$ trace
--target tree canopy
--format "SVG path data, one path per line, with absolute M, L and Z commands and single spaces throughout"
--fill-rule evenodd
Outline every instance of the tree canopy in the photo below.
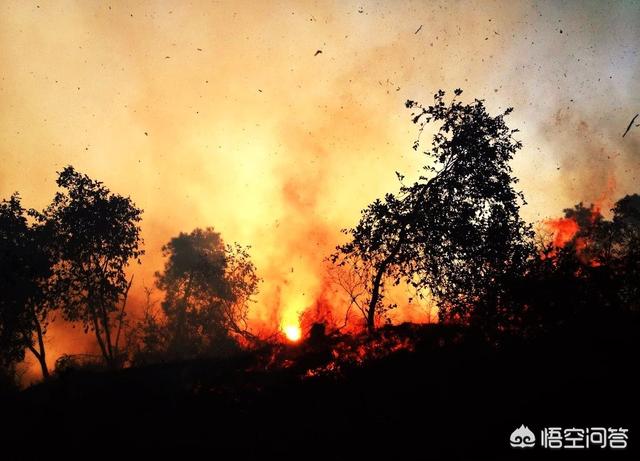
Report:
M 248 336 L 246 317 L 251 298 L 257 291 L 259 280 L 247 249 L 239 245 L 226 245 L 219 233 L 212 228 L 194 230 L 190 233 L 181 233 L 169 241 L 161 250 L 167 259 L 163 272 L 156 273 L 157 285 L 165 294 L 161 307 L 167 321 L 162 330 L 168 355 L 176 357 L 188 357 L 205 354 L 217 354 L 234 345 L 233 335 Z
M 40 219 L 55 237 L 54 241 L 58 258 L 54 270 L 57 289 L 65 294 L 61 299 L 61 307 L 64 318 L 73 322 L 82 322 L 86 331 L 93 331 L 102 354 L 107 363 L 113 365 L 117 358 L 117 346 L 112 328 L 117 320 L 115 315 L 121 302 L 125 303 L 130 283 L 126 277 L 125 270 L 131 260 L 140 262 L 139 258 L 143 255 L 140 223 L 142 211 L 136 207 L 130 198 L 112 193 L 100 181 L 96 181 L 68 166 L 59 173 L 57 184 L 63 190 L 56 193 L 52 202 L 43 212 Z
M 467 105 L 456 99 L 463 92 L 457 89 L 451 102 L 446 104 L 444 91 L 436 92 L 433 105 L 424 106 L 414 101 L 407 101 L 407 107 L 413 109 L 413 122 L 419 125 L 419 136 L 413 147 L 417 151 L 421 145 L 420 137 L 427 123 L 435 123 L 438 128 L 432 138 L 431 149 L 423 152 L 427 161 L 418 180 L 410 185 L 402 184 L 398 194 L 387 194 L 383 200 L 376 200 L 363 211 L 359 224 L 346 231 L 351 240 L 338 248 L 332 259 L 338 264 L 349 264 L 357 269 L 365 262 L 373 262 L 370 297 L 367 312 L 367 326 L 371 331 L 384 287 L 384 281 L 404 282 L 420 290 L 428 290 L 435 296 L 442 320 L 480 321 L 486 325 L 495 324 L 509 317 L 505 289 L 510 279 L 522 271 L 532 251 L 530 227 L 520 218 L 519 209 L 524 200 L 522 193 L 514 190 L 515 178 L 509 163 L 522 144 L 512 137 L 516 131 L 508 128 L 504 121 L 511 109 L 497 116 L 489 115 L 483 101 L 477 100 Z
M 623 311 L 637 312 L 640 307 L 640 267 L 639 263 L 640 233 L 640 195 L 635 194 L 625 196 L 616 202 L 611 210 L 613 214 L 612 219 L 605 218 L 598 207 L 581 203 L 564 210 L 564 222 L 571 222 L 574 233 L 564 242 L 552 241 L 539 243 L 537 256 L 530 261 L 525 281 L 527 288 L 524 302 L 528 305 L 529 316 L 534 316 L 535 320 L 528 319 L 525 324 L 554 326 L 565 322 L 569 319 L 582 318 L 588 315 L 605 317 L 619 314 Z
M 23 209 L 19 194 L 14 194 L 7 200 L 0 201 L 0 294 L 0 365 L 9 366 L 23 359 L 26 350 L 30 349 L 41 365 L 43 376 L 47 377 L 49 373 L 46 362 L 44 337 L 49 319 L 49 312 L 56 308 L 56 296 L 49 283 L 54 260 L 50 244 L 51 236 L 45 234 L 45 229 L 36 222 L 37 212 Z

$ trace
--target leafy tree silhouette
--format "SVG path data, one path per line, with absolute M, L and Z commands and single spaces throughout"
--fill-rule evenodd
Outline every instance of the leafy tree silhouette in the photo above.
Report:
M 358 268 L 361 263 L 373 267 L 370 285 L 371 294 L 366 312 L 369 332 L 375 328 L 375 315 L 383 297 L 385 280 L 398 284 L 403 280 L 421 291 L 428 290 L 435 296 L 441 320 L 462 320 L 476 323 L 485 328 L 496 328 L 508 322 L 512 314 L 509 302 L 509 286 L 524 270 L 533 250 L 531 228 L 519 217 L 519 209 L 524 200 L 522 193 L 513 189 L 516 181 L 509 163 L 522 144 L 512 138 L 515 131 L 506 126 L 503 118 L 513 110 L 509 109 L 497 116 L 489 116 L 482 100 L 464 104 L 455 99 L 463 92 L 457 89 L 450 104 L 445 103 L 445 92 L 441 90 L 434 95 L 434 104 L 427 106 L 408 100 L 406 106 L 414 110 L 413 122 L 419 125 L 419 136 L 413 147 L 418 150 L 422 133 L 427 123 L 440 124 L 433 137 L 431 150 L 424 152 L 428 162 L 418 180 L 412 185 L 402 185 L 398 195 L 387 194 L 383 200 L 377 200 L 364 210 L 357 227 L 345 231 L 350 237 L 350 241 L 339 247 L 332 257 L 334 263 Z
M 62 313 L 65 319 L 74 322 L 82 322 L 86 332 L 93 331 L 105 362 L 110 366 L 116 366 L 119 359 L 112 329 L 117 321 L 121 321 L 127 294 L 132 282 L 126 279 L 125 269 L 132 259 L 140 263 L 139 257 L 143 255 L 140 223 L 142 211 L 135 206 L 130 198 L 111 193 L 102 183 L 76 171 L 69 165 L 59 173 L 57 184 L 63 191 L 57 192 L 51 204 L 44 210 L 39 219 L 54 237 L 57 258 L 53 275 L 58 292 L 65 294 L 60 297 Z M 120 302 L 123 308 L 119 312 Z
M 631 310 L 635 312 L 640 311 L 640 195 L 632 194 L 624 197 L 616 202 L 613 209 L 614 214 L 613 221 L 613 236 L 612 253 L 617 262 L 617 275 L 622 284 L 620 292 L 621 302 Z
M 22 206 L 18 193 L 0 203 L 0 294 L 0 364 L 7 368 L 24 358 L 25 349 L 30 350 L 39 362 L 44 379 L 50 375 L 47 365 L 44 338 L 49 321 L 51 312 L 56 308 L 58 299 L 55 291 L 49 282 L 52 273 L 53 257 L 51 250 L 51 236 L 46 233 L 46 229 L 34 220 L 39 215 L 33 210 L 26 211 Z
M 190 234 L 182 233 L 172 239 L 162 248 L 163 254 L 167 259 L 163 273 L 156 273 L 158 288 L 165 292 L 162 309 L 166 317 L 166 324 L 163 328 L 168 357 L 183 358 L 209 354 L 217 354 L 235 347 L 234 335 L 252 337 L 247 328 L 246 318 L 251 297 L 257 292 L 259 279 L 246 248 L 236 245 L 225 245 L 219 233 L 212 228 L 194 230 Z M 150 321 L 147 330 L 157 336 L 159 329 L 154 322 Z
M 342 231 L 351 235 L 351 241 L 338 247 L 336 252 L 329 258 L 337 266 L 340 272 L 334 272 L 342 288 L 346 290 L 352 305 L 356 306 L 363 314 L 367 328 L 370 333 L 374 331 L 377 319 L 382 312 L 395 306 L 385 305 L 384 300 L 386 282 L 392 279 L 399 284 L 402 277 L 408 275 L 409 267 L 419 256 L 416 246 L 410 243 L 411 233 L 412 210 L 408 201 L 400 199 L 392 194 L 387 194 L 383 200 L 376 200 L 364 210 L 360 221 L 355 228 Z
M 552 328 L 576 319 L 589 317 L 602 318 L 615 316 L 623 312 L 637 312 L 640 302 L 640 253 L 640 195 L 628 195 L 617 201 L 612 209 L 614 218 L 608 221 L 593 204 L 588 207 L 581 203 L 564 210 L 564 218 L 573 220 L 578 228 L 575 234 L 558 249 L 553 242 L 541 243 L 536 257 L 531 259 L 520 295 L 524 296 L 522 303 L 527 305 L 528 317 L 524 324 L 541 326 Z

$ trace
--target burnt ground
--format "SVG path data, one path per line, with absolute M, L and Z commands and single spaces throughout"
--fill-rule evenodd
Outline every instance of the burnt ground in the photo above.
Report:
M 384 330 L 383 335 L 405 345 L 394 352 L 376 354 L 361 361 L 347 351 L 363 344 L 363 338 L 333 338 L 319 343 L 254 351 L 222 360 L 199 360 L 145 366 L 110 372 L 69 368 L 45 383 L 2 396 L 2 447 L 16 449 L 15 459 L 32 459 L 60 455 L 67 459 L 113 456 L 148 459 L 177 453 L 178 459 L 445 459 L 638 459 L 639 432 L 638 318 L 577 322 L 536 339 L 506 338 L 491 344 L 463 330 L 437 326 L 405 325 Z M 538 435 L 541 427 L 628 427 L 629 447 L 625 450 L 598 449 L 584 450 L 514 449 L 509 446 L 509 434 L 523 423 Z M 348 359 L 334 361 L 332 349 Z

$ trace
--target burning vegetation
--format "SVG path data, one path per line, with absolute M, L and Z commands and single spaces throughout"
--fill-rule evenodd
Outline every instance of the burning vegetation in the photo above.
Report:
M 270 434 L 267 441 L 252 440 L 251 449 L 279 455 L 281 433 L 294 434 L 296 455 L 315 432 L 323 434 L 322 451 L 353 433 L 360 439 L 379 421 L 400 440 L 402 421 L 434 413 L 447 422 L 444 426 L 429 421 L 427 433 L 437 434 L 445 452 L 452 436 L 438 432 L 459 423 L 458 412 L 486 415 L 496 410 L 485 402 L 494 402 L 506 416 L 511 412 L 510 399 L 522 403 L 522 381 L 534 389 L 541 387 L 547 361 L 574 347 L 587 352 L 578 362 L 587 370 L 596 356 L 606 373 L 621 373 L 621 361 L 610 357 L 619 345 L 625 352 L 636 338 L 640 293 L 640 195 L 628 195 L 615 202 L 607 220 L 600 203 L 567 208 L 561 218 L 546 220 L 538 233 L 519 216 L 524 199 L 509 163 L 522 146 L 504 120 L 511 108 L 496 116 L 489 115 L 483 102 L 461 103 L 459 89 L 449 101 L 440 90 L 430 106 L 407 101 L 420 135 L 428 123 L 437 127 L 418 179 L 407 185 L 399 172 L 400 189 L 367 205 L 354 227 L 344 231 L 347 240 L 324 259 L 328 271 L 317 298 L 311 303 L 296 299 L 300 310 L 273 311 L 271 329 L 256 329 L 249 316 L 262 282 L 248 247 L 228 243 L 211 227 L 179 233 L 163 246 L 164 268 L 155 273 L 155 288 L 145 287 L 146 299 L 141 313 L 129 309 L 129 291 L 136 281 L 127 272 L 144 253 L 141 235 L 142 212 L 133 202 L 69 166 L 59 172 L 57 195 L 44 211 L 25 210 L 17 193 L 0 204 L 0 343 L 1 397 L 22 428 L 32 423 L 52 441 L 62 436 L 57 429 L 44 430 L 45 414 L 61 414 L 77 423 L 88 406 L 101 413 L 91 415 L 100 431 L 112 435 L 115 426 L 127 441 L 140 431 L 131 415 L 142 415 L 144 438 L 159 443 L 207 442 L 211 418 L 223 417 L 215 427 L 217 440 L 226 447 L 242 447 L 244 440 L 232 427 L 247 427 L 255 434 Z M 57 315 L 93 335 L 96 355 L 61 355 L 52 374 L 47 359 L 47 327 Z M 32 354 L 39 362 L 44 382 L 13 397 L 12 387 L 25 354 Z M 438 310 L 438 323 L 392 323 L 392 313 L 401 306 L 426 304 Z M 582 383 L 592 378 L 554 361 L 559 374 Z M 484 416 L 462 431 L 487 438 Z M 83 442 L 92 440 L 87 428 L 74 425 Z M 424 436 L 422 427 L 412 435 L 419 439 Z M 595 380 L 605 389 L 611 382 Z
M 14 370 L 28 352 L 38 360 L 44 379 L 50 375 L 45 338 L 48 324 L 57 316 L 94 334 L 98 353 L 92 363 L 101 362 L 110 369 L 209 357 L 224 357 L 269 346 L 269 358 L 259 361 L 265 368 L 289 366 L 309 355 L 319 362 L 304 369 L 303 376 L 317 376 L 393 352 L 414 350 L 414 338 L 390 327 L 392 313 L 401 305 L 411 305 L 414 299 L 437 309 L 440 322 L 468 326 L 490 339 L 505 333 L 535 334 L 568 317 L 567 308 L 573 316 L 594 303 L 585 297 L 591 290 L 603 305 L 629 310 L 638 308 L 637 261 L 639 210 L 638 195 L 625 196 L 612 207 L 613 218 L 607 221 L 601 211 L 615 185 L 611 180 L 607 196 L 588 207 L 580 203 L 559 218 L 546 220 L 538 234 L 519 216 L 524 197 L 517 189 L 509 162 L 522 146 L 505 122 L 512 109 L 492 117 L 481 100 L 466 105 L 459 100 L 462 90 L 456 90 L 450 102 L 440 90 L 430 105 L 407 101 L 420 135 L 413 148 L 420 151 L 422 133 L 428 123 L 438 127 L 417 181 L 407 185 L 399 172 L 400 190 L 375 201 L 363 210 L 358 224 L 345 232 L 347 240 L 325 259 L 327 274 L 319 298 L 296 313 L 274 312 L 271 328 L 259 330 L 252 326 L 249 315 L 262 282 L 247 247 L 226 243 L 214 228 L 198 229 L 174 237 L 162 248 L 166 266 L 155 274 L 155 289 L 149 288 L 141 317 L 128 309 L 129 291 L 134 281 L 126 272 L 144 253 L 141 231 L 142 213 L 130 199 L 110 192 L 105 185 L 67 166 L 58 176 L 60 191 L 43 211 L 24 209 L 18 194 L 1 203 L 3 293 L 0 329 L 4 370 Z M 575 291 L 571 302 L 558 302 L 557 285 L 560 281 Z M 66 354 L 61 364 L 68 369 L 75 360 Z M 290 186 L 287 193 L 302 200 Z

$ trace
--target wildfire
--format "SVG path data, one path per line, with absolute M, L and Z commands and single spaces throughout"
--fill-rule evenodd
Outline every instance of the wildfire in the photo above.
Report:
M 578 223 L 572 218 L 560 218 L 558 219 L 551 219 L 546 221 L 545 224 L 553 233 L 553 246 L 559 248 L 564 247 L 568 242 L 572 240 L 580 228 Z
M 287 339 L 292 342 L 296 342 L 300 340 L 302 335 L 301 330 L 301 328 L 297 325 L 285 325 L 283 329 L 283 331 Z
M 606 187 L 601 194 L 591 205 L 587 210 L 588 214 L 581 219 L 576 215 L 555 219 L 549 219 L 544 221 L 545 228 L 553 234 L 553 248 L 563 248 L 570 242 L 574 241 L 575 246 L 577 251 L 580 252 L 586 248 L 589 242 L 583 237 L 575 237 L 582 227 L 592 225 L 603 217 L 602 212 L 611 208 L 616 188 L 616 181 L 613 175 L 608 177 Z
M 553 239 L 553 245 L 547 256 L 554 257 L 557 255 L 557 249 L 566 247 L 570 242 L 577 256 L 583 264 L 593 267 L 599 266 L 600 262 L 590 252 L 590 248 L 593 243 L 593 229 L 603 217 L 600 210 L 604 199 L 595 204 L 591 204 L 588 209 L 581 204 L 573 210 L 566 210 L 567 216 L 563 218 L 546 220 L 544 223 L 545 227 L 552 233 Z

